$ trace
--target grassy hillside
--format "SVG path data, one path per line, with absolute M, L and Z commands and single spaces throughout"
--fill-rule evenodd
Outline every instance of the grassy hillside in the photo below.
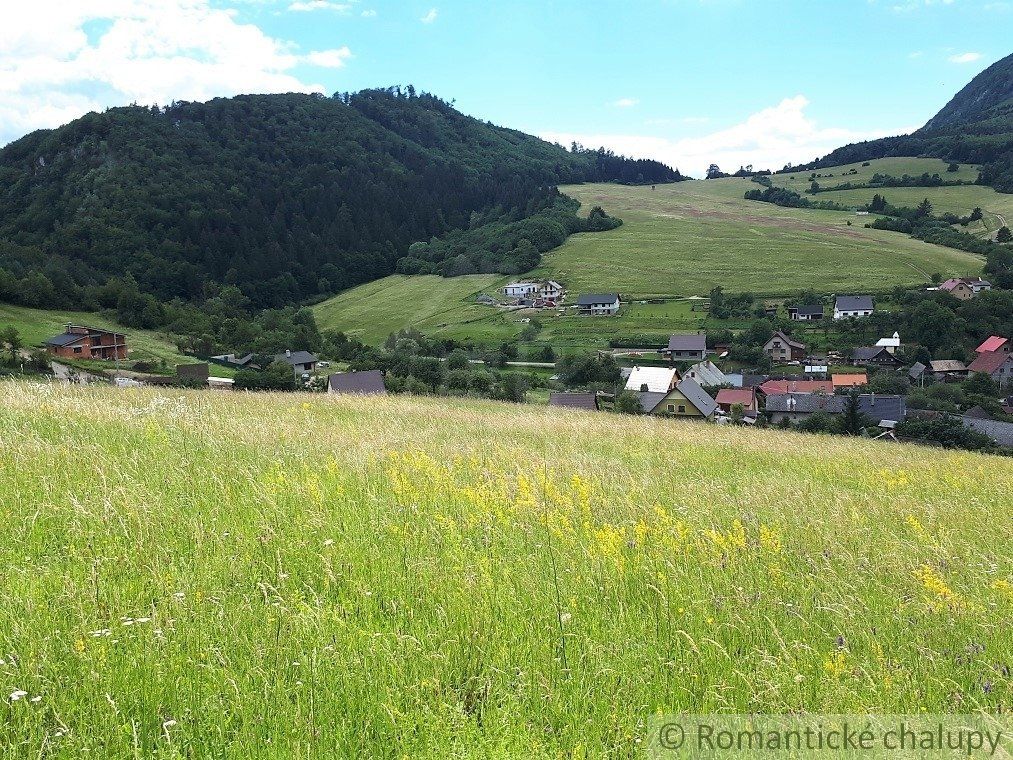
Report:
M 983 209 L 984 219 L 969 226 L 967 231 L 992 234 L 1003 224 L 1013 224 L 1013 194 L 999 193 L 987 186 L 971 185 L 933 188 L 910 187 L 898 188 L 870 188 L 825 192 L 806 197 L 857 206 L 869 203 L 875 193 L 883 194 L 892 205 L 916 207 L 924 198 L 929 198 L 937 214 L 949 212 L 966 217 L 976 206 Z M 859 163 L 811 171 L 775 175 L 771 177 L 773 183 L 803 193 L 809 186 L 809 176 L 817 173 L 825 175 L 817 180 L 825 188 L 849 182 L 856 184 L 866 183 L 877 173 L 900 177 L 906 174 L 917 176 L 925 172 L 938 174 L 945 180 L 974 181 L 977 177 L 977 167 L 963 163 L 955 174 L 946 172 L 947 162 L 930 158 L 888 158 L 870 161 L 866 168 Z M 853 168 L 858 174 L 848 174 Z
M 758 186 L 742 178 L 649 187 L 625 187 L 596 184 L 560 188 L 587 206 L 602 204 L 624 220 L 624 226 L 611 232 L 572 236 L 562 247 L 546 255 L 537 274 L 558 278 L 577 291 L 617 290 L 633 297 L 654 294 L 686 295 L 705 294 L 719 283 L 729 291 L 749 291 L 765 294 L 784 294 L 808 287 L 827 292 L 879 289 L 925 282 L 932 271 L 950 275 L 980 273 L 983 263 L 980 257 L 918 241 L 890 232 L 862 229 L 862 219 L 850 213 L 783 208 L 742 199 L 744 191 Z
M 0 384 L 0 505 L 7 519 L 0 551 L 0 684 L 4 695 L 26 692 L 4 706 L 0 743 L 11 756 L 186 756 L 237 755 L 416 757 L 575 757 L 635 754 L 644 721 L 655 712 L 972 712 L 1011 704 L 1013 687 L 1002 670 L 1013 658 L 1007 622 L 1013 611 L 1013 522 L 997 519 L 1013 486 L 1012 461 L 890 444 L 475 402 L 399 397 L 366 400 Z
M 124 332 L 128 335 L 129 361 L 154 361 L 163 360 L 171 366 L 180 363 L 192 363 L 195 359 L 181 355 L 175 345 L 168 341 L 166 337 L 150 331 L 124 327 L 97 314 L 71 311 L 55 311 L 32 309 L 0 303 L 0 326 L 13 325 L 18 331 L 26 346 L 33 347 L 42 345 L 46 339 L 62 332 L 68 322 Z

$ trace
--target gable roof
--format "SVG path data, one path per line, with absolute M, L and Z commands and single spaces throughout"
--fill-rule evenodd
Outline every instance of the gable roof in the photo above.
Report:
M 45 343 L 47 345 L 59 347 L 65 347 L 85 339 L 89 336 L 85 334 L 64 333 L 48 339 Z
M 672 334 L 669 339 L 668 348 L 669 351 L 701 351 L 706 353 L 706 335 L 702 334 Z
M 854 387 L 866 385 L 868 381 L 867 373 L 852 373 L 846 374 L 842 373 L 840 374 L 832 374 L 831 381 L 834 388 L 847 387 Z
M 690 378 L 685 378 L 677 384 L 676 389 L 706 417 L 710 417 L 717 408 L 717 403 L 697 382 Z
M 275 355 L 272 361 L 287 363 L 294 366 L 301 364 L 314 363 L 318 361 L 317 356 L 307 351 L 301 350 L 299 351 L 291 351 L 289 355 L 283 352 Z
M 786 343 L 790 347 L 804 350 L 807 347 L 802 343 L 791 338 L 781 331 L 776 331 L 765 344 L 765 346 L 769 344 L 776 339 L 780 339 Z
M 603 294 L 592 294 L 580 295 L 575 303 L 579 306 L 588 306 L 602 304 L 613 304 L 620 299 L 619 293 L 605 293 Z
M 708 360 L 693 364 L 685 373 L 685 377 L 691 378 L 703 386 L 714 386 L 726 384 L 730 382 L 728 377 L 712 362 Z
M 549 402 L 549 406 L 561 407 L 593 411 L 597 411 L 597 398 L 594 392 L 581 393 L 563 392 L 550 392 Z
M 331 374 L 328 378 L 329 388 L 333 393 L 358 394 L 386 394 L 386 389 L 384 384 L 383 373 L 379 370 L 371 370 L 367 371 L 338 373 Z
M 677 370 L 673 368 L 657 367 L 646 367 L 634 366 L 626 382 L 625 389 L 637 392 L 642 392 L 642 386 L 646 384 L 648 392 L 668 394 L 678 376 Z
M 951 291 L 962 284 L 969 286 L 968 281 L 962 278 L 950 278 L 939 285 L 939 289 L 947 291 Z
M 917 379 L 921 377 L 927 369 L 926 365 L 920 362 L 915 362 L 911 367 L 908 372 L 908 376 L 912 379 Z
M 718 405 L 726 404 L 730 406 L 737 404 L 742 404 L 747 410 L 756 408 L 756 400 L 755 389 L 751 388 L 747 389 L 734 389 L 724 388 L 719 390 L 716 399 Z
M 1002 446 L 1013 448 L 1013 423 L 993 420 L 988 420 L 965 417 L 960 417 L 961 420 L 965 426 L 973 429 L 986 435 L 996 443 Z
M 835 309 L 839 311 L 872 311 L 874 307 L 872 296 L 862 295 L 857 296 L 837 296 L 835 303 Z
M 859 408 L 861 413 L 879 423 L 885 420 L 896 422 L 903 422 L 907 415 L 906 401 L 903 396 L 888 394 L 861 394 L 859 398 Z
M 842 396 L 829 395 L 821 393 L 784 393 L 768 395 L 765 407 L 766 412 L 801 413 L 814 413 L 818 411 L 824 411 L 831 414 L 838 414 L 844 411 L 846 403 L 846 398 Z
M 813 393 L 834 394 L 833 384 L 831 380 L 767 380 L 758 386 L 760 391 L 769 396 L 775 394 L 800 393 Z
M 901 346 L 901 340 L 898 332 L 895 331 L 893 336 L 881 338 L 877 341 L 876 346 L 881 347 L 892 347 L 896 348 Z
M 969 372 L 974 373 L 981 372 L 991 374 L 997 371 L 1007 361 L 1013 361 L 1013 354 L 1009 354 L 997 351 L 979 354 L 971 364 L 967 368 Z
M 807 316 L 822 315 L 824 312 L 824 306 L 820 304 L 818 305 L 807 305 L 787 307 L 789 312 L 795 311 L 799 316 Z
M 967 371 L 967 366 L 959 360 L 948 359 L 946 360 L 934 360 L 930 361 L 930 366 L 933 372 L 937 373 L 956 372 L 962 372 Z
M 1008 339 L 1001 336 L 991 336 L 976 348 L 976 353 L 985 353 L 998 351 L 1001 348 L 1007 343 Z
M 638 392 L 637 396 L 640 402 L 642 411 L 648 414 L 652 412 L 665 398 L 669 392 L 662 393 L 656 392 Z
M 853 361 L 869 361 L 883 355 L 891 360 L 899 363 L 899 360 L 883 346 L 875 346 L 867 347 L 856 347 L 853 352 Z

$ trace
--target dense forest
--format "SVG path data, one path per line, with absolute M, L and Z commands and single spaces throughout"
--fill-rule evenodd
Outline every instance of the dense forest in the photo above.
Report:
M 605 229 L 619 222 L 598 211 L 584 219 L 555 189 L 556 184 L 589 181 L 657 183 L 683 180 L 679 172 L 657 162 L 626 159 L 604 150 L 569 149 L 463 115 L 441 99 L 409 87 L 338 94 L 331 98 L 299 94 L 247 96 L 157 107 L 125 107 L 87 115 L 59 129 L 35 132 L 0 150 L 0 298 L 35 306 L 97 308 L 118 292 L 139 293 L 163 304 L 174 300 L 199 304 L 226 287 L 234 287 L 253 309 L 278 308 L 325 295 L 395 272 L 400 260 L 411 257 L 407 268 L 453 275 L 473 271 L 517 272 L 537 265 L 540 253 L 572 231 Z M 470 244 L 464 261 L 455 242 L 464 235 Z
M 801 166 L 785 167 L 785 171 L 811 170 L 886 157 L 917 156 L 936 157 L 951 161 L 981 164 L 979 182 L 1002 192 L 1013 193 L 1013 54 L 997 62 L 978 75 L 966 86 L 937 114 L 920 129 L 911 134 L 851 144 L 835 150 L 823 158 Z

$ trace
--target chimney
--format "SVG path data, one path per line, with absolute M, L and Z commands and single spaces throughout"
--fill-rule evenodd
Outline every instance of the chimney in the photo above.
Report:
M 286 350 L 285 354 L 287 358 L 290 358 L 292 354 L 290 349 L 286 349 Z

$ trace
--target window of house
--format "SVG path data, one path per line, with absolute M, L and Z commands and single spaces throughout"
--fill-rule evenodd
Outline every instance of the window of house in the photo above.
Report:
M 685 405 L 679 405 L 678 410 L 679 413 L 685 413 L 686 409 Z
M 670 412 L 674 412 L 675 410 L 675 408 L 673 404 L 669 404 L 668 407 L 668 411 Z
M 74 347 L 73 351 L 74 351 L 75 354 L 77 354 L 81 353 L 82 349 L 81 347 Z

